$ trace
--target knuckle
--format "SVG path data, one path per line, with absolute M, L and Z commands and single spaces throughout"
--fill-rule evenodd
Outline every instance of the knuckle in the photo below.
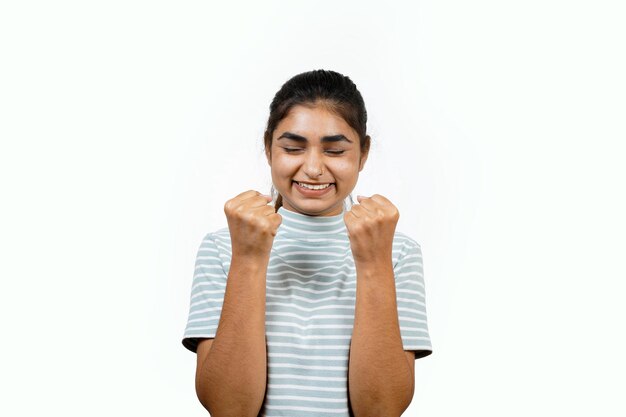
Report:
M 224 205 L 224 211 L 228 214 L 229 214 L 233 211 L 233 207 L 234 205 L 233 200 L 228 200 Z
M 241 211 L 240 209 L 240 215 L 243 220 L 248 223 L 252 223 L 253 222 L 255 218 L 254 213 L 253 213 L 249 211 Z
M 242 214 L 239 208 L 237 207 L 235 207 L 231 209 L 229 214 L 230 218 L 234 219 L 238 221 L 244 220 L 243 219 Z

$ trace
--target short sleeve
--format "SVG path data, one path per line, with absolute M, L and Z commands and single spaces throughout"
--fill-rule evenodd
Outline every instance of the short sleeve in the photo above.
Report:
M 227 278 L 213 234 L 209 232 L 204 238 L 198 250 L 196 259 L 191 291 L 188 318 L 182 341 L 183 346 L 195 353 L 199 342 L 201 338 L 214 338 L 215 336 L 221 313 L 225 291 Z
M 401 235 L 403 241 L 400 256 L 394 266 L 394 271 L 396 286 L 396 295 L 400 328 L 403 345 L 403 349 L 415 351 L 416 359 L 430 355 L 433 351 L 428 328 L 425 298 L 425 285 L 423 271 L 423 259 L 420 245 L 412 239 L 405 235 Z

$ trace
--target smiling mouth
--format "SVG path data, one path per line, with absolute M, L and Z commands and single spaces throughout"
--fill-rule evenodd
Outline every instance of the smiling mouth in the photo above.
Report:
M 296 181 L 292 181 L 302 187 L 307 189 L 314 190 L 322 190 L 327 188 L 334 184 L 334 183 L 314 184 L 309 184 Z

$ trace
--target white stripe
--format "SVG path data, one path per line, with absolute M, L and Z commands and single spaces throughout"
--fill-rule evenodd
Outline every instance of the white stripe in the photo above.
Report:
M 224 294 L 224 290 L 205 290 L 203 291 L 202 291 L 195 293 L 194 294 L 191 298 L 192 299 L 198 296 L 198 295 L 207 294 Z
M 409 336 L 405 336 L 401 338 L 403 339 L 412 340 L 424 340 L 428 341 L 430 340 L 429 337 L 417 337 Z
M 345 361 L 347 358 L 343 356 L 321 356 L 303 355 L 284 353 L 268 353 L 268 357 L 291 358 L 305 359 L 307 360 L 311 359 L 312 360 L 340 360 Z
M 302 375 L 290 374 L 282 374 L 268 373 L 268 378 L 285 379 L 299 379 L 307 381 L 332 381 L 343 382 L 347 381 L 347 377 L 330 377 L 322 376 L 324 377 Z
M 215 328 L 214 326 L 188 326 L 186 330 L 189 331 L 190 331 L 209 330 Z
M 323 340 L 321 339 L 332 340 L 336 339 L 339 340 L 350 340 L 352 335 L 302 335 L 294 333 L 278 332 L 266 332 L 265 334 L 269 336 L 276 336 L 289 337 L 307 340 L 311 339 L 312 340 Z
M 290 252 L 288 251 L 281 253 L 281 256 L 306 255 L 328 256 L 332 257 L 341 258 L 339 257 L 348 258 L 352 258 L 352 257 L 351 253 L 350 255 L 339 254 L 332 252 L 314 252 L 309 250 L 307 251 L 292 251 Z
M 343 398 L 335 399 L 320 397 L 307 397 L 303 396 L 283 395 L 269 395 L 265 396 L 269 399 L 280 400 L 291 400 L 308 401 L 312 401 L 320 403 L 343 403 L 347 401 L 347 398 Z
M 264 407 L 268 409 L 279 410 L 303 411 L 315 412 L 338 413 L 344 413 L 348 412 L 348 408 L 343 408 L 339 409 L 335 408 L 332 409 L 328 408 L 304 407 L 284 406 L 277 406 L 266 404 Z
M 339 318 L 354 319 L 354 314 L 340 315 L 320 315 L 304 316 L 289 312 L 280 312 L 266 311 L 266 315 L 275 315 L 279 316 L 294 317 L 306 321 L 320 319 L 335 319 Z
M 406 289 L 396 289 L 396 293 L 405 293 L 416 294 L 423 295 L 423 293 L 419 291 Z
M 347 309 L 354 310 L 354 306 L 334 305 L 329 305 L 317 307 L 306 308 L 293 303 L 268 302 L 266 302 L 266 305 L 272 305 L 289 307 L 303 311 L 312 311 L 328 309 Z
M 271 269 L 289 268 L 301 271 L 319 271 L 322 269 L 332 268 L 344 270 L 347 269 L 351 271 L 357 270 L 354 265 L 347 265 L 343 264 L 324 266 L 325 267 L 307 268 L 302 268 L 293 266 L 289 263 L 282 262 L 278 262 L 274 265 L 270 265 L 267 269 L 268 271 Z M 288 272 L 288 270 L 283 270 L 284 272 Z
M 337 279 L 333 281 L 322 281 L 311 279 L 313 280 L 300 280 L 296 278 L 286 278 L 282 279 L 266 279 L 266 283 L 273 283 L 292 282 L 296 282 L 303 285 L 331 285 L 339 283 L 343 283 L 353 285 L 351 284 L 356 284 L 356 280 L 352 279 L 348 280 L 341 279 Z
M 219 253 L 219 251 L 217 249 L 213 248 L 200 247 L 198 250 L 198 252 L 206 252 Z
M 207 301 L 220 303 L 221 306 L 223 302 L 223 298 L 219 298 L 221 299 L 202 299 L 191 304 L 190 307 L 192 308 L 203 304 L 207 304 Z
M 195 318 L 197 319 L 192 319 L 188 320 L 188 323 L 201 322 L 206 322 L 211 320 L 208 318 Z M 217 327 L 217 325 L 212 325 L 214 326 L 202 327 L 204 329 L 216 329 Z
M 311 239 L 307 238 L 305 243 L 297 243 L 294 243 L 294 239 L 287 238 L 283 239 L 276 235 L 272 249 L 280 249 L 293 246 L 303 248 L 308 248 L 307 243 L 319 242 L 330 243 L 343 243 L 343 246 L 323 246 L 327 248 L 350 249 L 350 239 L 331 239 L 321 238 L 317 239 L 313 238 Z M 392 244 L 392 250 L 394 255 L 398 255 L 402 254 L 404 249 L 407 249 L 403 241 L 394 241 Z
M 423 275 L 422 273 L 415 271 L 413 271 L 411 272 L 398 273 L 394 276 L 396 276 L 396 278 L 408 276 L 417 276 L 422 277 Z M 421 282 L 415 281 L 417 284 L 423 286 L 423 285 Z
M 217 265 L 206 263 L 198 263 L 200 264 L 196 264 L 195 269 L 203 268 L 221 271 L 223 271 L 223 269 L 221 265 Z
M 410 317 L 400 316 L 399 315 L 399 320 L 402 321 L 408 321 L 422 323 L 427 324 L 427 321 L 424 319 L 419 319 Z
M 298 258 L 289 260 L 289 265 L 293 265 L 295 263 L 310 264 L 317 265 L 325 263 L 329 263 L 335 264 L 338 266 L 345 266 L 347 265 L 340 262 L 348 262 L 348 266 L 353 267 L 354 263 L 353 257 L 351 255 L 347 255 L 342 259 L 331 259 L 331 260 Z M 226 268 L 226 265 L 230 265 L 230 260 L 224 263 L 224 267 Z
M 279 368 L 286 368 L 303 369 L 316 370 L 339 371 L 345 371 L 349 368 L 345 366 L 328 366 L 306 365 L 295 364 L 277 363 L 272 364 L 272 368 L 276 369 Z
M 325 293 L 334 292 L 338 291 L 338 288 L 332 288 L 325 290 L 316 290 L 308 288 L 304 288 L 296 286 L 279 287 L 271 286 L 267 285 L 266 287 L 267 289 L 284 291 L 295 290 L 316 294 L 320 294 Z
M 268 388 L 283 389 L 291 389 L 304 390 L 313 391 L 334 392 L 345 392 L 346 390 L 345 388 L 319 387 L 302 385 L 288 384 L 267 384 Z M 326 380 L 326 377 L 321 379 Z
M 205 286 L 212 287 L 218 285 L 216 286 L 225 287 L 226 285 L 226 283 L 217 283 L 212 281 L 202 282 L 203 281 L 196 283 L 192 288 L 192 292 L 195 292 L 196 288 L 203 286 Z M 222 292 L 224 292 L 223 288 L 221 291 Z
M 221 267 L 221 262 L 222 260 L 220 258 L 211 256 L 197 256 L 196 258 L 196 262 L 202 260 L 202 261 L 206 261 L 208 260 L 213 261 L 218 264 L 220 264 L 220 269 Z M 211 263 L 204 262 L 203 263 L 209 264 Z
M 432 351 L 432 346 L 430 345 L 409 345 L 403 349 L 407 350 L 411 350 L 409 351 L 418 350 L 424 350 L 433 352 Z
M 325 238 L 311 238 L 307 237 L 306 240 L 303 244 L 304 247 L 304 243 L 327 242 L 336 243 L 342 243 L 349 242 L 349 239 L 344 238 L 342 239 Z M 293 237 L 289 235 L 285 235 L 279 231 L 279 233 L 275 236 L 274 243 L 287 242 L 293 242 Z
M 279 231 L 284 228 L 285 230 L 308 235 L 324 235 L 335 234 L 333 235 L 342 234 L 347 234 L 345 227 L 342 227 L 327 231 L 320 231 L 314 230 L 316 231 L 305 229 L 300 229 L 293 227 L 288 226 L 283 223 L 280 227 Z
M 405 262 L 410 259 L 418 259 L 422 260 L 422 256 L 421 256 L 418 254 L 408 254 L 403 257 L 403 262 Z M 418 265 L 422 266 L 422 264 L 420 261 L 419 263 L 415 263 Z
M 302 330 L 317 329 L 352 329 L 354 325 L 342 325 L 338 324 L 320 325 L 300 325 L 296 323 L 276 321 L 266 321 L 266 325 L 278 325 L 298 328 Z
M 351 349 L 349 345 L 304 345 L 295 343 L 281 342 L 272 342 L 268 341 L 266 346 L 283 347 L 289 347 L 301 349 L 312 350 L 341 350 L 339 349 L 347 350 Z
M 307 226 L 307 228 L 310 228 L 311 224 L 311 222 L 298 219 L 293 216 L 286 214 L 285 217 L 285 222 L 288 223 L 294 223 L 303 224 Z M 344 222 L 343 218 L 341 218 L 335 221 L 324 221 L 319 222 L 317 223 L 321 226 L 328 226 L 332 225 L 343 224 Z M 312 219 L 313 221 L 318 220 L 316 219 Z M 322 220 L 327 220 L 325 219 L 319 219 Z
M 312 300 L 305 297 L 294 295 L 282 295 L 266 294 L 266 298 L 281 298 L 301 300 L 305 302 L 311 303 L 315 303 L 324 302 L 330 300 L 337 300 L 356 301 L 355 297 L 347 296 L 342 297 L 336 296 L 332 296 L 315 300 Z M 412 302 L 414 300 L 409 300 Z
M 417 291 L 417 293 L 423 300 L 425 296 L 423 292 L 419 291 Z M 396 292 L 398 292 L 398 288 L 396 286 Z
M 210 277 L 223 279 L 225 278 L 224 274 L 214 273 L 201 272 L 196 274 L 193 277 L 194 280 L 198 278 L 205 277 Z
M 274 245 L 271 250 L 274 250 L 279 251 L 285 248 L 292 247 L 300 249 L 306 248 L 307 247 L 301 244 L 285 244 L 283 245 Z M 347 245 L 338 246 L 334 245 L 325 245 L 324 244 L 323 249 L 335 248 L 345 250 L 350 250 L 350 248 L 349 244 L 345 244 Z
M 312 274 L 307 274 L 309 275 L 299 273 L 294 271 L 281 271 L 279 272 L 267 272 L 266 275 L 267 277 L 274 276 L 286 276 L 284 275 L 291 276 L 296 275 L 305 278 L 311 278 L 319 276 L 337 277 L 342 275 L 347 277 L 348 273 L 340 271 L 336 272 L 316 272 Z
M 423 306 L 426 307 L 425 303 L 418 300 L 410 299 L 401 298 L 397 298 L 397 301 L 409 302 L 410 303 L 415 303 Z
M 415 331 L 416 332 L 422 332 L 427 333 L 428 331 L 428 330 L 424 328 L 412 327 L 400 326 L 401 331 L 407 332 L 411 331 L 411 332 Z
M 399 307 L 397 307 L 398 311 L 405 311 L 410 312 L 424 316 L 427 314 L 423 311 L 411 308 Z
M 401 268 L 404 268 L 410 266 L 414 266 L 423 267 L 423 264 L 420 262 L 412 262 L 410 263 L 403 263 Z M 407 258 L 409 257 L 405 257 L 405 261 Z
M 421 282 L 419 280 L 411 279 L 405 279 L 403 280 L 396 280 L 396 286 L 400 285 L 409 284 L 417 284 Z
M 189 316 L 212 311 L 218 311 L 222 309 L 222 307 L 215 307 L 213 308 L 208 308 L 192 312 L 190 312 Z

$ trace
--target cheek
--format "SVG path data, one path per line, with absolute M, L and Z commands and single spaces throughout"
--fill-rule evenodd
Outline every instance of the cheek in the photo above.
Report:
M 272 160 L 272 167 L 271 169 L 273 178 L 280 179 L 286 176 L 291 176 L 297 170 L 299 165 L 294 158 L 284 158 L 278 157 Z
M 355 181 L 358 174 L 358 161 L 352 161 L 345 160 L 341 161 L 338 161 L 333 165 L 332 170 L 337 180 L 340 180 L 346 182 L 350 182 Z

